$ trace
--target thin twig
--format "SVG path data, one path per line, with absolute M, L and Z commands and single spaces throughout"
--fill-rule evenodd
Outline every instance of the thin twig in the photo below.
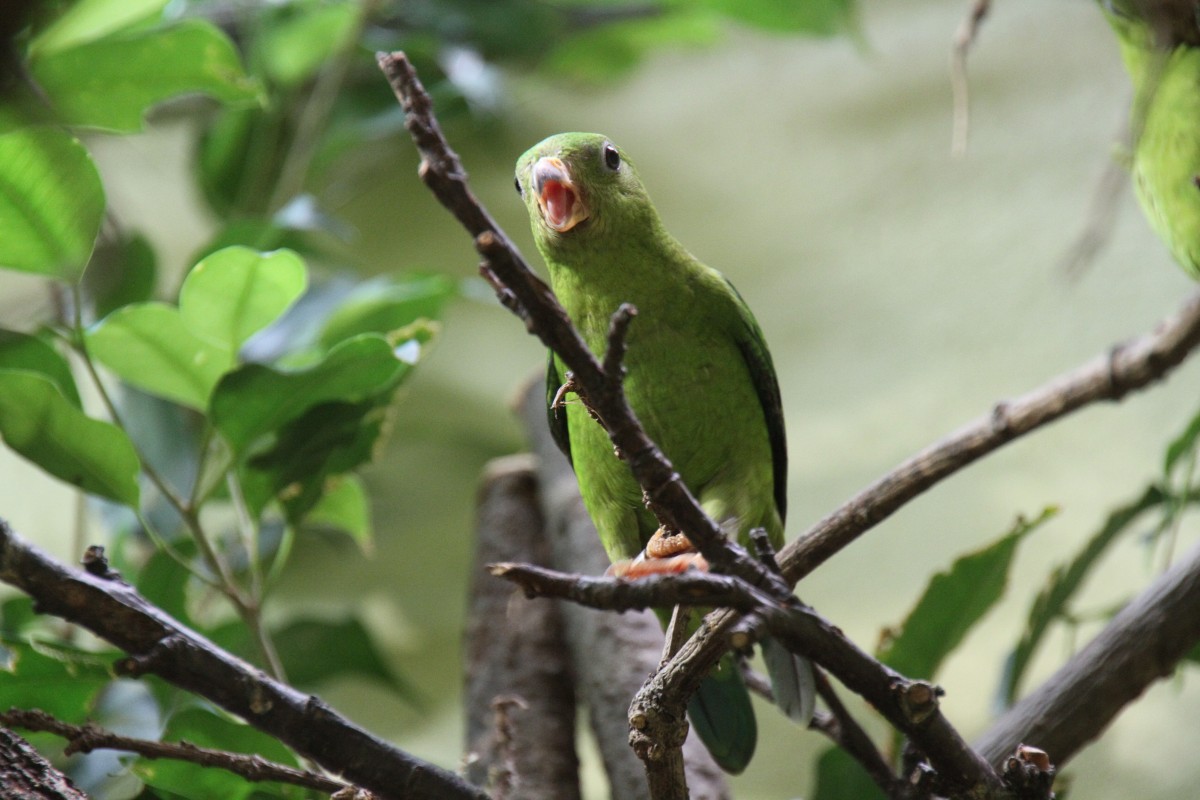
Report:
M 332 109 L 340 94 L 350 67 L 360 55 L 359 47 L 362 35 L 378 4 L 378 0 L 359 0 L 355 3 L 353 26 L 345 33 L 342 47 L 326 59 L 323 67 L 319 70 L 292 126 L 293 135 L 266 208 L 268 213 L 275 213 L 302 190 L 331 114 Z
M 150 759 L 169 759 L 189 762 L 205 767 L 216 767 L 238 775 L 249 781 L 287 783 L 332 794 L 348 788 L 348 784 L 311 772 L 268 761 L 257 755 L 248 755 L 200 747 L 184 741 L 178 743 L 160 742 L 119 735 L 93 724 L 78 726 L 63 722 L 40 710 L 23 710 L 14 708 L 0 714 L 0 725 L 39 732 L 47 732 L 69 740 L 64 754 L 88 753 L 101 748 L 131 752 Z
M 830 712 L 831 724 L 822 726 L 822 731 L 859 763 L 880 789 L 889 797 L 901 796 L 905 788 L 904 783 L 898 780 L 883 755 L 841 701 L 827 676 L 821 670 L 814 670 L 817 692 Z
M 1129 184 L 1130 174 L 1129 162 L 1133 149 L 1130 112 L 1126 111 L 1121 120 L 1119 129 L 1114 137 L 1114 152 L 1106 161 L 1105 165 L 1094 186 L 1083 226 L 1060 259 L 1061 269 L 1071 280 L 1077 280 L 1084 275 L 1110 242 L 1116 225 L 1119 202 Z
M 967 60 L 970 49 L 977 37 L 980 27 L 990 8 L 990 0 L 973 0 L 972 6 L 968 14 L 961 23 L 955 34 L 951 58 L 950 72 L 954 106 L 951 154 L 955 158 L 961 158 L 966 155 L 969 131 L 969 83 L 966 70 Z

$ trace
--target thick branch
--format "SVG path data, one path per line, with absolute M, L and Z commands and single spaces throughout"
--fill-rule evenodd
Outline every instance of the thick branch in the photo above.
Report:
M 347 788 L 345 783 L 308 771 L 270 762 L 258 756 L 204 748 L 185 742 L 176 743 L 152 741 L 119 735 L 94 725 L 77 726 L 63 722 L 40 710 L 11 709 L 0 714 L 0 725 L 53 734 L 69 740 L 64 754 L 87 753 L 100 749 L 120 750 L 135 753 L 149 759 L 168 759 L 185 761 L 206 767 L 216 767 L 236 774 L 250 781 L 286 783 L 313 789 L 331 794 Z
M 478 494 L 476 551 L 469 596 L 468 623 L 464 645 L 468 759 L 467 776 L 478 785 L 492 788 L 496 797 L 518 797 L 524 800 L 576 800 L 580 795 L 575 736 L 576 706 L 571 666 L 559 604 L 529 601 L 508 585 L 491 579 L 482 566 L 498 558 L 519 558 L 548 564 L 550 549 L 540 508 L 534 458 L 514 456 L 489 462 Z
M 977 750 L 993 764 L 999 765 L 1020 741 L 1045 750 L 1053 762 L 1061 766 L 1103 731 L 1116 715 L 1154 682 L 1173 673 L 1178 662 L 1200 639 L 1200 547 L 1194 548 L 1189 555 L 1166 572 L 1121 611 L 1108 625 L 1048 680 L 1002 715 L 979 740 Z
M 0 579 L 32 596 L 37 612 L 52 614 L 78 624 L 131 655 L 116 665 L 119 672 L 130 675 L 155 674 L 171 683 L 202 696 L 275 737 L 314 762 L 381 797 L 402 800 L 462 798 L 486 800 L 484 793 L 450 772 L 407 755 L 336 714 L 316 698 L 279 683 L 180 624 L 142 598 L 133 588 L 121 581 L 67 568 L 14 534 L 7 524 L 0 520 Z

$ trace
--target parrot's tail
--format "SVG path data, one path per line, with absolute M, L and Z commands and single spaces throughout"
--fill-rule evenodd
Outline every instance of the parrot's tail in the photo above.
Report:
M 741 676 L 732 654 L 727 654 L 704 680 L 688 705 L 688 715 L 694 729 L 719 767 L 730 774 L 738 774 L 745 770 L 755 750 L 757 739 L 757 726 L 748 690 Z
M 792 653 L 773 638 L 766 638 L 761 643 L 763 656 L 771 682 L 776 705 L 792 720 L 798 724 L 807 726 L 813 716 L 815 708 L 815 685 L 812 666 L 808 660 Z

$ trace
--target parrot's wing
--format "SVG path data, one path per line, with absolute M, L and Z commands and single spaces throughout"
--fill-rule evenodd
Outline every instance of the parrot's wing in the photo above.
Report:
M 561 406 L 555 409 L 554 403 L 563 381 L 558 371 L 553 351 L 549 351 L 548 356 L 546 387 L 547 419 L 550 432 L 556 444 L 566 457 L 573 464 L 567 419 L 566 408 Z
M 733 334 L 751 375 L 755 390 L 763 411 L 768 431 L 773 463 L 774 498 L 781 521 L 786 519 L 787 487 L 787 451 L 784 418 L 780 391 L 773 363 L 762 333 L 751 311 L 732 283 L 725 281 L 734 298 L 738 317 L 735 323 Z

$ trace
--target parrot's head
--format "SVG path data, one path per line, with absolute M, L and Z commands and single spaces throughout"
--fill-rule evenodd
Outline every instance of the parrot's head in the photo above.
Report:
M 524 153 L 517 162 L 515 187 L 526 204 L 539 248 L 560 251 L 579 246 L 594 247 L 605 237 L 613 237 L 615 241 L 636 230 L 648 230 L 657 225 L 657 214 L 632 164 L 621 149 L 605 136 L 592 133 L 564 133 L 547 138 Z

